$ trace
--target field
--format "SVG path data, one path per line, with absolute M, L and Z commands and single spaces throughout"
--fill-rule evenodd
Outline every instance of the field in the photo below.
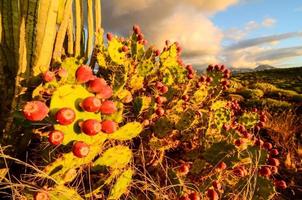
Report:
M 233 85 L 227 92 L 229 98 L 238 100 L 244 108 L 249 109 L 255 106 L 268 112 L 270 117 L 260 133 L 263 138 L 274 143 L 282 152 L 280 159 L 282 162 L 282 167 L 280 175 L 292 183 L 292 190 L 288 190 L 283 193 L 283 199 L 289 199 L 302 198 L 302 185 L 301 183 L 302 163 L 302 83 L 302 67 L 297 68 L 277 69 L 236 74 L 232 77 Z
M 283 69 L 237 74 L 232 75 L 231 69 L 222 64 L 209 63 L 203 74 L 183 60 L 190 49 L 184 50 L 179 41 L 162 41 L 164 48 L 150 45 L 139 25 L 133 25 L 132 30 L 126 31 L 129 35 L 108 32 L 102 28 L 101 1 L 59 0 L 27 1 L 16 0 L 1 2 L 0 101 L 0 199 L 27 200 L 213 200 L 241 200 L 302 199 L 302 68 Z

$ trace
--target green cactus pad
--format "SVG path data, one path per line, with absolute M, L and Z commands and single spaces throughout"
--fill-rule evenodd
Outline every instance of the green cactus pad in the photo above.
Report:
M 253 200 L 264 199 L 272 199 L 272 198 L 276 192 L 273 184 L 272 181 L 269 180 L 263 177 L 259 176 L 257 178 L 256 185 L 255 194 L 254 192 Z
M 50 199 L 71 200 L 69 199 L 76 200 L 83 200 L 83 199 L 78 193 L 75 189 L 67 187 L 63 185 L 59 185 L 57 186 L 48 192 Z
M 117 169 L 122 168 L 124 168 L 130 161 L 132 157 L 132 152 L 128 147 L 119 145 L 111 148 L 105 151 L 101 157 L 94 161 L 94 165 L 93 169 L 96 170 L 98 170 L 99 166 L 105 166 Z
M 219 101 L 214 102 L 211 107 L 212 110 L 217 111 L 215 110 L 220 110 L 222 108 L 226 108 L 227 102 L 228 101 L 223 101 L 219 100 Z
M 115 184 L 111 190 L 109 196 L 108 195 L 108 200 L 118 200 L 127 190 L 132 180 L 133 173 L 134 173 L 132 169 L 128 169 L 120 175 L 120 176 L 117 180 Z
M 132 91 L 134 91 L 142 89 L 144 85 L 144 77 L 137 75 L 133 75 L 135 76 L 132 76 L 129 83 L 129 87 L 130 87 Z
M 102 52 L 97 53 L 97 57 L 96 55 L 98 65 L 102 68 L 105 68 L 106 70 L 107 66 L 106 61 L 106 57 L 104 53 Z
M 162 138 L 164 137 L 173 130 L 173 125 L 171 121 L 166 117 L 163 117 L 161 118 L 155 122 L 154 127 L 153 125 L 153 129 L 157 137 Z
M 179 130 L 184 130 L 190 128 L 194 122 L 196 115 L 194 110 L 190 109 L 187 110 L 181 114 L 181 117 L 179 121 L 177 122 L 175 127 Z
M 67 70 L 68 75 L 67 78 L 66 83 L 71 84 L 75 83 L 76 79 L 75 75 L 78 68 L 81 63 L 79 60 L 73 57 L 68 57 L 70 58 L 67 58 L 62 62 L 61 67 L 62 67 Z
M 77 123 L 84 120 L 91 119 L 101 120 L 100 114 L 93 113 L 89 112 L 83 112 L 79 107 L 80 102 L 87 97 L 95 95 L 86 90 L 83 86 L 79 85 L 63 85 L 56 90 L 53 94 L 50 105 L 50 111 L 52 116 L 54 116 L 56 112 L 61 108 L 66 107 L 70 108 L 74 110 L 76 114 L 76 118 L 74 122 L 69 125 L 65 125 L 55 124 L 53 129 L 62 131 L 64 134 L 64 140 L 62 144 L 66 145 L 72 141 L 76 140 L 80 141 L 84 141 L 89 144 L 93 142 L 94 138 L 93 136 L 89 136 L 81 132 L 80 128 Z
M 66 181 L 66 174 L 69 170 L 74 169 L 76 169 L 84 165 L 91 163 L 94 158 L 98 155 L 102 148 L 102 144 L 104 143 L 107 138 L 107 134 L 99 134 L 94 137 L 95 142 L 90 144 L 90 149 L 89 153 L 86 157 L 82 158 L 78 158 L 74 156 L 72 152 L 67 153 L 63 154 L 63 156 L 57 159 L 44 168 L 44 172 L 48 175 L 50 175 L 56 182 L 57 180 L 57 184 L 63 184 L 67 181 L 68 183 L 70 180 Z M 41 177 L 45 176 L 44 174 L 40 174 Z
M 202 154 L 206 161 L 207 161 L 213 165 L 215 165 L 219 162 L 223 160 L 228 166 L 232 166 L 233 162 L 238 161 L 238 158 L 236 153 L 237 151 L 234 145 L 228 143 L 224 141 L 223 142 L 215 143 L 208 149 Z
M 202 85 L 198 90 L 194 92 L 193 97 L 194 102 L 200 104 L 198 103 L 202 103 L 206 98 L 208 94 L 208 89 L 207 91 L 206 85 Z
M 179 196 L 181 195 L 183 191 L 184 185 L 182 180 L 173 169 L 169 168 L 167 172 L 168 172 L 168 176 L 169 180 L 171 183 L 171 185 L 174 185 L 173 190 L 174 188 L 176 192 Z
M 114 113 L 110 115 L 103 115 L 103 118 L 109 120 L 116 121 L 114 122 L 120 123 L 122 122 L 124 118 L 123 119 L 123 114 L 124 108 L 123 103 L 120 102 L 116 102 L 115 104 L 117 109 L 118 110 Z
M 124 45 L 115 38 L 113 38 L 108 44 L 108 51 L 109 55 L 113 62 L 114 62 L 119 65 L 125 64 L 124 63 L 126 59 L 125 53 L 121 51 L 121 49 L 123 46 Z
M 177 57 L 178 52 L 177 54 L 177 48 L 175 44 L 174 44 L 172 45 L 171 45 L 169 49 L 166 51 L 162 52 L 162 54 L 160 56 L 160 60 L 163 66 L 168 67 L 173 67 L 178 66 L 177 59 L 178 55 Z
M 142 96 L 140 97 L 135 98 L 133 108 L 136 115 L 137 115 L 141 114 L 144 110 L 148 109 L 152 101 L 152 97 Z
M 140 134 L 143 129 L 143 125 L 138 122 L 130 122 L 132 123 L 127 123 L 127 124 L 120 128 L 115 132 L 112 134 L 108 135 L 108 139 L 112 139 L 119 140 L 123 141 L 132 139 L 132 138 L 136 137 Z
M 128 77 L 127 78 L 128 72 L 128 65 L 125 65 L 118 67 L 111 76 L 112 81 L 113 85 L 114 95 L 117 96 L 118 96 L 123 89 L 127 81 Z
M 142 76 L 143 77 L 149 76 L 153 74 L 155 71 L 155 67 L 152 61 L 150 60 L 145 60 L 141 62 L 137 67 L 138 75 Z
M 259 115 L 257 113 L 249 112 L 244 112 L 242 116 L 240 116 L 239 120 L 238 118 L 238 122 L 243 125 L 247 128 L 249 129 L 253 127 L 257 124 L 259 119 Z

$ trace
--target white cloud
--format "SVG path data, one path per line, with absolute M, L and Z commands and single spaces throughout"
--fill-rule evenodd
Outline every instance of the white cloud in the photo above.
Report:
M 271 27 L 275 25 L 276 21 L 276 19 L 272 18 L 265 18 L 262 23 L 262 26 L 267 27 Z
M 103 9 L 104 13 L 103 17 L 105 30 L 121 34 L 127 36 L 131 30 L 132 24 L 139 24 L 142 28 L 143 32 L 150 44 L 154 44 L 162 46 L 165 40 L 178 41 L 182 46 L 184 50 L 184 60 L 188 62 L 202 63 L 211 61 L 212 62 L 217 61 L 217 57 L 220 50 L 220 46 L 223 35 L 220 29 L 213 24 L 209 17 L 209 16 L 230 6 L 238 2 L 238 0 L 210 0 L 181 0 L 177 1 L 173 0 L 129 0 L 125 1 L 115 0 L 103 1 Z
M 178 41 L 180 45 L 184 46 L 184 56 L 187 61 L 189 61 L 196 58 L 196 56 L 202 60 L 209 60 L 209 57 L 215 56 L 219 53 L 220 49 L 220 44 L 223 37 L 223 34 L 208 18 L 201 14 L 197 13 L 190 9 L 184 10 L 182 8 L 182 12 L 177 12 L 173 15 L 160 22 L 152 32 L 154 33 L 154 38 L 151 38 L 158 46 L 163 44 L 166 39 L 173 41 Z M 177 23 L 177 26 L 174 24 Z

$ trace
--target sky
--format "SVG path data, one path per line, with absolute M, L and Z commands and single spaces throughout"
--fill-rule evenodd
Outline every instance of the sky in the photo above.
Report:
M 302 66 L 302 0 L 245 0 L 105 0 L 102 5 L 103 17 L 103 25 L 105 30 L 124 36 L 128 36 L 131 32 L 133 23 L 141 26 L 144 34 L 150 45 L 155 45 L 161 49 L 164 45 L 165 40 L 178 41 L 184 49 L 182 57 L 187 64 L 192 64 L 197 68 L 201 68 L 211 64 L 226 64 L 227 66 L 236 68 L 243 67 L 254 68 L 261 64 L 268 64 L 277 67 L 293 67 Z

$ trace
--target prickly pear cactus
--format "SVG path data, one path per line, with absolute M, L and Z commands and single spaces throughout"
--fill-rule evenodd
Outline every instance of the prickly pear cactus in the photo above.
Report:
M 32 127 L 37 135 L 41 137 L 42 147 L 46 140 L 55 147 L 46 152 L 52 154 L 51 158 L 45 162 L 42 169 L 35 175 L 44 179 L 36 184 L 50 197 L 61 197 L 60 191 L 64 190 L 68 193 L 66 198 L 80 199 L 91 198 L 109 199 L 111 200 L 123 198 L 160 199 L 177 199 L 181 197 L 212 197 L 226 199 L 270 199 L 275 193 L 273 182 L 277 173 L 279 162 L 272 152 L 272 144 L 263 144 L 257 133 L 266 121 L 265 113 L 256 111 L 244 112 L 236 101 L 226 101 L 222 95 L 230 86 L 230 71 L 223 65 L 209 65 L 205 73 L 198 75 L 191 65 L 184 65 L 180 57 L 182 49 L 179 44 L 167 42 L 162 52 L 152 46 L 147 48 L 145 39 L 139 28 L 135 25 L 133 34 L 128 38 L 121 38 L 107 33 L 108 43 L 98 44 L 95 48 L 93 58 L 96 63 L 91 67 L 83 64 L 83 60 L 70 57 L 63 59 L 60 66 L 52 66 L 47 74 L 42 74 L 43 82 L 33 93 L 34 100 L 23 108 L 23 112 L 27 121 L 32 121 Z M 35 192 L 28 189 L 25 195 L 34 196 Z M 37 121 L 46 126 L 36 128 Z M 133 182 L 136 187 L 130 187 Z

